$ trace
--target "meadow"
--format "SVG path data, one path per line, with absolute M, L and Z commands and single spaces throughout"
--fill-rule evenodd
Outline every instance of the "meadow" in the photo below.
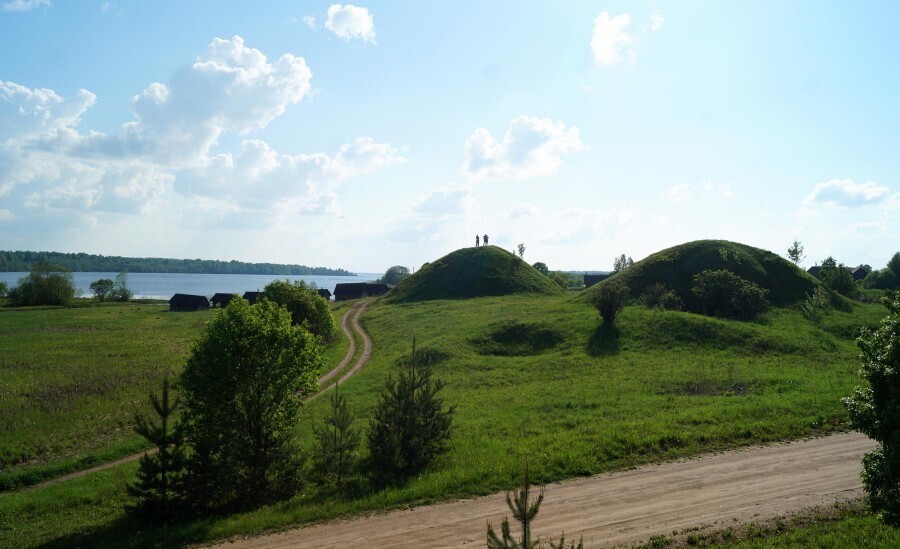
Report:
M 885 312 L 881 305 L 853 303 L 814 324 L 792 308 L 776 309 L 753 323 L 721 320 L 688 313 L 655 311 L 638 306 L 626 307 L 614 330 L 602 329 L 595 309 L 577 296 L 512 296 L 400 304 L 373 303 L 361 320 L 376 344 L 371 362 L 343 386 L 362 431 L 398 358 L 410 352 L 413 336 L 435 356 L 434 376 L 446 382 L 445 401 L 456 406 L 451 448 L 428 471 L 400 486 L 340 500 L 309 485 L 288 501 L 228 517 L 212 517 L 163 529 L 152 529 L 126 519 L 121 506 L 129 500 L 123 486 L 137 468 L 133 463 L 55 485 L 0 495 L 0 545 L 165 547 L 260 532 L 328 518 L 489 493 L 516 486 L 524 459 L 529 459 L 536 482 L 546 482 L 753 444 L 826 434 L 846 428 L 846 415 L 840 401 L 859 381 L 857 351 L 853 339 L 862 325 L 876 325 Z M 136 439 L 128 431 L 129 406 L 138 407 L 157 380 L 148 380 L 141 389 L 124 387 L 100 396 L 83 395 L 49 422 L 26 398 L 8 406 L 5 395 L 54 378 L 59 384 L 67 379 L 57 363 L 78 363 L 118 380 L 164 364 L 176 375 L 209 313 L 170 315 L 148 305 L 70 309 L 0 312 L 0 335 L 18 358 L 4 357 L 3 407 L 40 420 L 31 427 L 21 419 L 17 430 L 4 431 L 3 445 L 12 455 L 18 450 L 10 431 L 24 441 L 42 437 L 51 441 L 50 428 L 86 448 L 129 444 Z M 322 419 L 328 399 L 317 399 L 306 406 L 297 432 L 305 447 L 310 447 L 312 425 Z M 64 444 L 42 454 L 45 463 L 61 463 L 83 453 Z M 120 414 L 92 415 L 94 423 L 83 423 L 81 415 L 101 401 Z M 68 346 L 46 338 L 47 326 L 68 326 Z M 89 338 L 97 322 L 97 342 L 89 354 L 76 347 Z M 329 363 L 336 363 L 342 354 L 337 347 L 329 351 Z M 104 315 L 121 319 L 104 323 Z M 25 315 L 11 322 L 6 315 Z

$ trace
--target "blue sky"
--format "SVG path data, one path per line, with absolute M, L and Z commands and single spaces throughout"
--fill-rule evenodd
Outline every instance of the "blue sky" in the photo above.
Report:
M 808 266 L 832 254 L 842 262 L 882 267 L 900 245 L 900 135 L 898 3 L 778 2 L 464 2 L 266 3 L 0 0 L 0 249 L 33 249 L 141 256 L 194 257 L 338 266 L 359 271 L 380 271 L 393 264 L 417 266 L 472 243 L 476 232 L 509 249 L 524 241 L 527 259 L 561 269 L 608 269 L 618 253 L 640 258 L 665 247 L 700 238 L 726 238 L 783 253 L 795 238 L 806 244 Z

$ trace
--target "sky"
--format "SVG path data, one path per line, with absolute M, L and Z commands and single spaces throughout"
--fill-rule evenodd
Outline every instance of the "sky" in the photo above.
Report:
M 619 253 L 638 260 L 663 248 L 702 238 L 728 239 L 784 254 L 794 239 L 804 244 L 807 267 L 831 255 L 849 265 L 883 266 L 900 247 L 900 32 L 900 2 L 566 1 L 363 2 L 352 4 L 301 2 L 0 0 L 0 249 L 294 263 L 376 273 L 398 264 L 415 269 L 488 233 L 491 244 L 511 250 L 524 242 L 526 260 L 561 270 L 608 270 Z

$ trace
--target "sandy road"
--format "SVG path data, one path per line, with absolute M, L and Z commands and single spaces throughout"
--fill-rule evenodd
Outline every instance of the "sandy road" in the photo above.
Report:
M 858 498 L 862 493 L 859 475 L 861 455 L 876 446 L 870 439 L 854 432 L 810 440 L 746 449 L 679 462 L 643 467 L 628 471 L 572 480 L 549 485 L 533 531 L 546 540 L 564 531 L 568 538 L 583 536 L 587 547 L 627 545 L 694 526 L 718 524 L 723 527 L 739 522 L 762 522 L 806 509 Z M 349 520 L 340 520 L 258 537 L 227 542 L 221 545 L 232 549 L 319 548 L 356 547 L 401 549 L 426 547 L 457 548 L 485 547 L 486 521 L 498 524 L 507 511 L 503 493 L 490 496 L 416 508 Z
M 361 326 L 359 319 L 370 301 L 356 301 L 342 316 L 340 322 L 341 329 L 350 342 L 347 353 L 337 366 L 319 378 L 317 383 L 321 386 L 345 369 L 356 354 L 356 340 L 353 331 L 362 338 L 364 345 L 362 353 L 355 364 L 338 380 L 342 383 L 366 364 L 371 355 L 373 344 L 370 337 Z M 140 459 L 146 452 L 140 452 L 109 462 L 61 476 L 36 484 L 22 488 L 18 491 L 24 492 L 63 482 L 114 467 Z M 334 386 L 333 384 L 308 397 L 306 401 L 311 400 L 326 392 Z M 352 333 L 348 323 L 352 326 Z

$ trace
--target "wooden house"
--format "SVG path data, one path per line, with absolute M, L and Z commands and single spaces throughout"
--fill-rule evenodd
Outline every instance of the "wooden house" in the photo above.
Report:
M 318 295 L 322 297 L 326 300 L 330 300 L 332 295 L 331 291 L 327 289 L 321 288 L 317 290 Z
M 169 301 L 170 307 L 170 311 L 175 312 L 185 312 L 203 310 L 209 309 L 209 301 L 205 296 L 184 294 L 176 293 Z
M 256 291 L 248 291 L 243 294 L 242 298 L 252 305 L 257 301 L 262 292 Z
M 390 290 L 391 286 L 383 283 L 340 283 L 336 285 L 334 295 L 335 301 L 343 301 L 383 295 Z
M 235 294 L 231 293 L 215 293 L 211 299 L 211 307 L 218 307 L 222 308 L 226 307 L 235 296 Z

